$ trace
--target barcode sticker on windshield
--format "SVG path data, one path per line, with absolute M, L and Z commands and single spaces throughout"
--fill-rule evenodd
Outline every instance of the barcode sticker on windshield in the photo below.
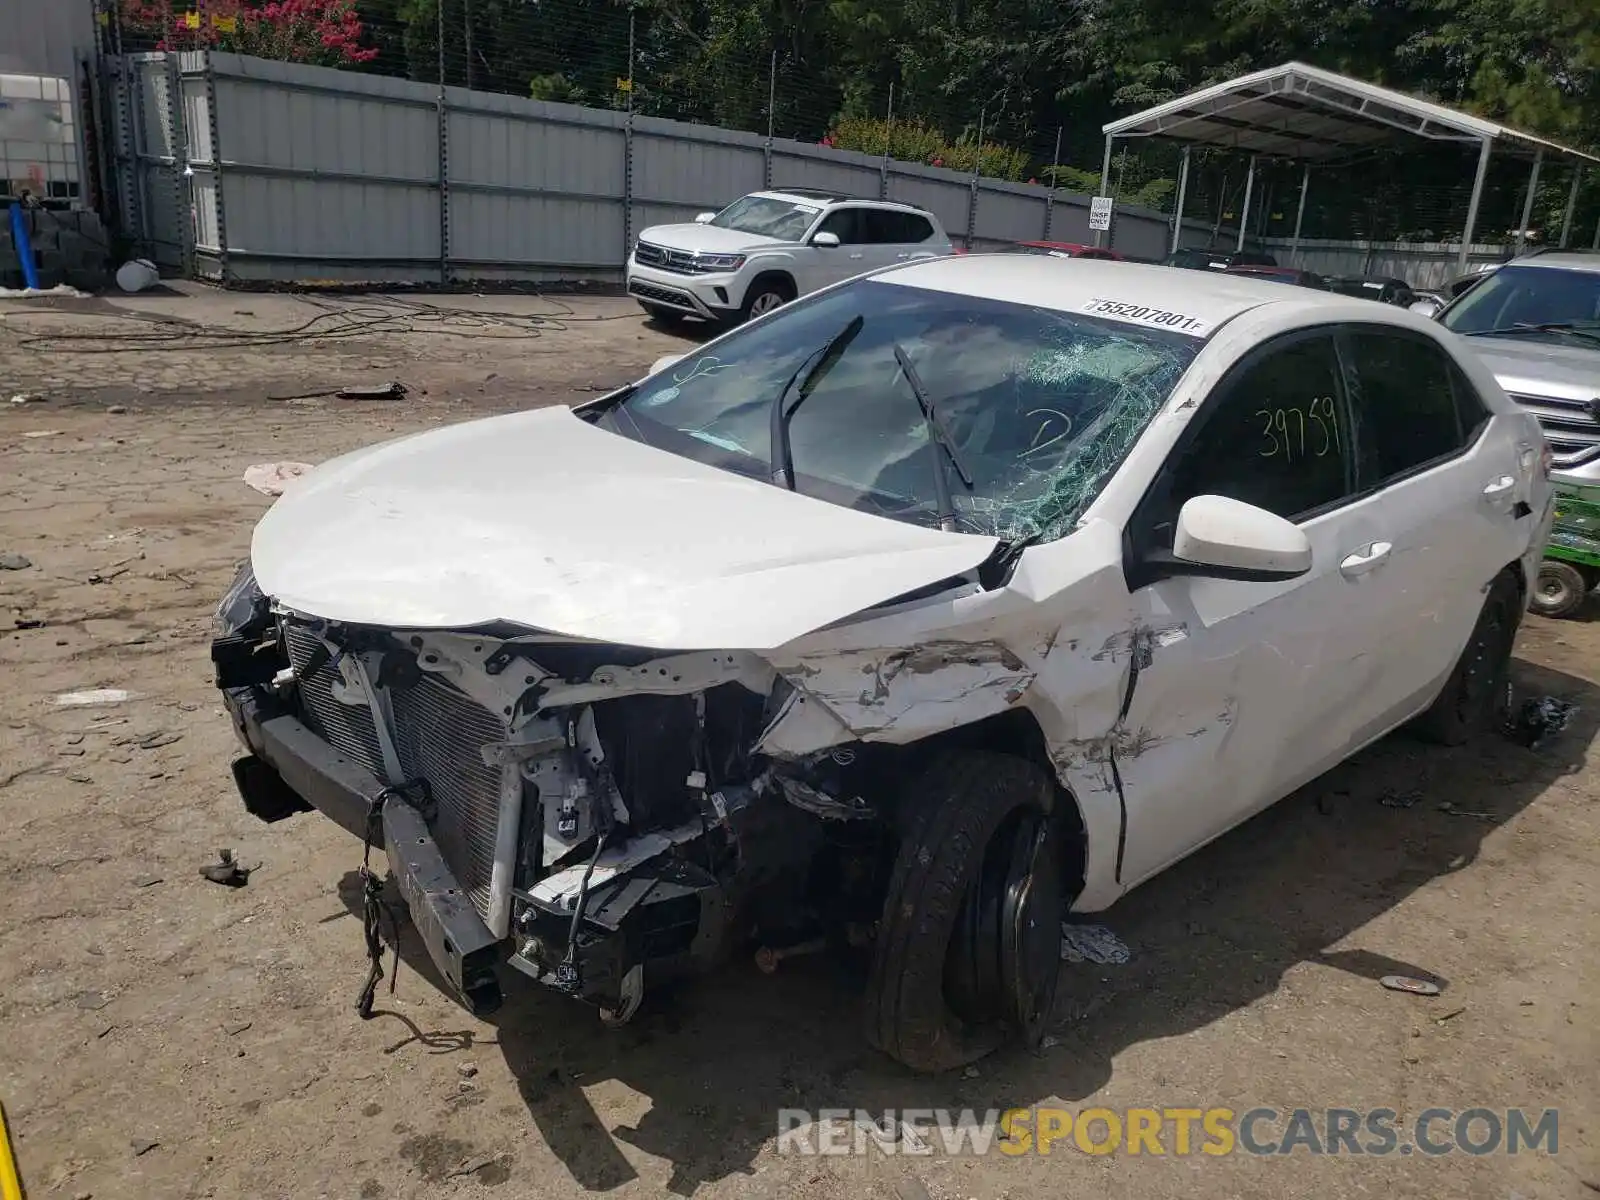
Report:
M 1195 336 L 1201 336 L 1209 329 L 1209 323 L 1184 313 L 1105 298 L 1092 298 L 1085 305 L 1083 311 L 1117 320 L 1166 328 Z

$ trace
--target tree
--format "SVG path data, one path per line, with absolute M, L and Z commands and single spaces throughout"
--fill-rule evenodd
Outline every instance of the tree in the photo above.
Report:
M 360 64 L 377 57 L 378 50 L 363 44 L 363 28 L 353 0 L 199 0 L 180 6 L 172 0 L 122 0 L 119 17 L 124 29 L 150 38 L 158 49 L 189 50 L 214 48 L 259 57 L 332 66 Z

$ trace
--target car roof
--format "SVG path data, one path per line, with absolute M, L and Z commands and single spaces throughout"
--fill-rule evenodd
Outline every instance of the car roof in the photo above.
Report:
M 1516 258 L 1500 266 L 1532 267 L 1537 269 L 1548 268 L 1584 271 L 1600 274 L 1600 254 L 1569 251 L 1548 251 Z
M 996 253 L 980 253 L 923 260 L 873 275 L 877 281 L 980 298 L 1000 300 L 1058 311 L 1082 311 L 1103 301 L 1184 314 L 1211 330 L 1241 314 L 1266 305 L 1309 305 L 1341 310 L 1331 320 L 1358 310 L 1351 306 L 1379 307 L 1367 301 L 1312 289 L 1287 289 L 1281 284 L 1243 274 L 1179 271 L 1165 266 L 1091 259 L 1076 259 Z M 1378 319 L 1361 309 L 1363 321 Z
M 794 190 L 772 189 L 753 192 L 753 196 L 776 199 L 823 208 L 841 204 L 866 205 L 929 216 L 929 211 L 914 205 L 871 197 L 861 197 L 809 189 L 799 188 Z

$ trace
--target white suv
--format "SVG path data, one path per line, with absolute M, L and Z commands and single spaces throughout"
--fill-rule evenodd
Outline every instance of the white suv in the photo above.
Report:
M 654 320 L 671 321 L 692 316 L 733 325 L 828 285 L 874 269 L 908 261 L 952 255 L 953 247 L 936 217 L 923 209 L 886 201 L 857 199 L 813 189 L 798 188 L 751 193 L 716 213 L 701 213 L 693 223 L 649 227 L 642 232 L 627 260 L 626 289 Z

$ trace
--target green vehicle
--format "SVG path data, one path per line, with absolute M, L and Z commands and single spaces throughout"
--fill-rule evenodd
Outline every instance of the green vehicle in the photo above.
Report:
M 1545 554 L 1530 603 L 1531 610 L 1546 617 L 1563 617 L 1577 611 L 1587 595 L 1600 581 L 1600 486 L 1558 482 L 1555 487 L 1555 517 Z

